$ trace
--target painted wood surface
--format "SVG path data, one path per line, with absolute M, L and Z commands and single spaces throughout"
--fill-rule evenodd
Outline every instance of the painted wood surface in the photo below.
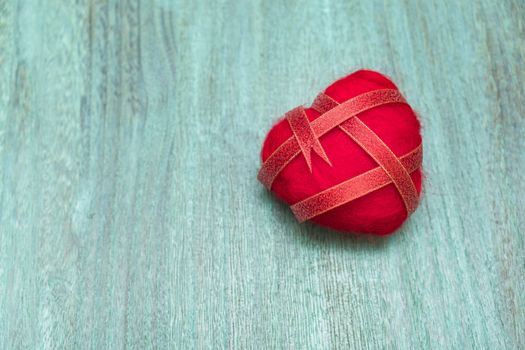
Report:
M 60 1 L 0 0 L 0 349 L 230 348 L 235 349 L 518 349 L 525 347 L 525 2 L 517 1 L 237 1 Z M 255 179 L 263 136 L 276 118 L 294 106 L 310 102 L 317 93 L 334 80 L 362 66 L 390 74 L 420 114 L 424 125 L 425 196 L 419 209 L 402 230 L 390 238 L 346 237 L 309 224 L 298 225 L 287 207 L 276 202 Z

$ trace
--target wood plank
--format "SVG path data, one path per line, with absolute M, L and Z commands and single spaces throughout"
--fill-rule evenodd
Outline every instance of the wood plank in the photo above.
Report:
M 355 349 L 456 348 L 516 349 L 525 348 L 525 177 L 525 6 L 522 1 L 441 2 L 437 1 L 234 1 L 77 1 L 73 4 L 0 0 L 0 348 L 328 348 Z M 275 200 L 255 179 L 259 164 L 259 150 L 266 132 L 278 116 L 299 104 L 308 103 L 330 82 L 360 67 L 376 69 L 392 77 L 422 117 L 424 139 L 425 195 L 420 207 L 400 232 L 388 238 L 344 236 L 310 224 L 298 225 L 287 207 Z

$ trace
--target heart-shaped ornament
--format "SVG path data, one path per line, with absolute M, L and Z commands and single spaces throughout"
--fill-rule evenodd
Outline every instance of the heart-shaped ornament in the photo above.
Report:
M 368 70 L 359 70 L 335 82 L 317 97 L 310 108 L 297 107 L 291 110 L 272 127 L 264 142 L 261 154 L 263 164 L 257 178 L 280 199 L 290 205 L 294 214 L 300 222 L 308 220 L 339 231 L 383 235 L 391 233 L 401 226 L 410 214 L 416 209 L 422 185 L 422 142 L 418 118 L 392 81 L 380 73 Z

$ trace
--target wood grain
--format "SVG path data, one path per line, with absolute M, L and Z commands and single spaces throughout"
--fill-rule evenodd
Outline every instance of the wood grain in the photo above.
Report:
M 113 1 L 79 0 L 75 2 L 0 0 L 0 349 L 226 348 L 243 349 L 287 348 L 339 349 L 525 349 L 525 4 L 521 1 L 277 1 Z M 330 82 L 362 66 L 390 74 L 420 114 L 424 127 L 425 197 L 419 209 L 402 230 L 390 238 L 346 237 L 309 224 L 298 225 L 287 207 L 276 202 L 255 179 L 259 163 L 258 153 L 265 133 L 277 117 L 298 104 L 307 103 Z

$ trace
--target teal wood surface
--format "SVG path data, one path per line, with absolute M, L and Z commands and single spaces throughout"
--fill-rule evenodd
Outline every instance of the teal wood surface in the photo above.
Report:
M 522 0 L 490 1 L 279 1 L 275 0 L 163 1 L 62 1 L 0 0 L 0 349 L 210 349 L 525 349 L 525 4 Z M 279 203 L 256 181 L 260 147 L 267 130 L 277 118 L 292 107 L 311 102 L 315 95 L 334 80 L 362 66 L 391 75 L 423 119 L 425 193 L 419 209 L 399 232 L 388 238 L 344 236 L 307 223 L 299 225 L 285 205 Z

